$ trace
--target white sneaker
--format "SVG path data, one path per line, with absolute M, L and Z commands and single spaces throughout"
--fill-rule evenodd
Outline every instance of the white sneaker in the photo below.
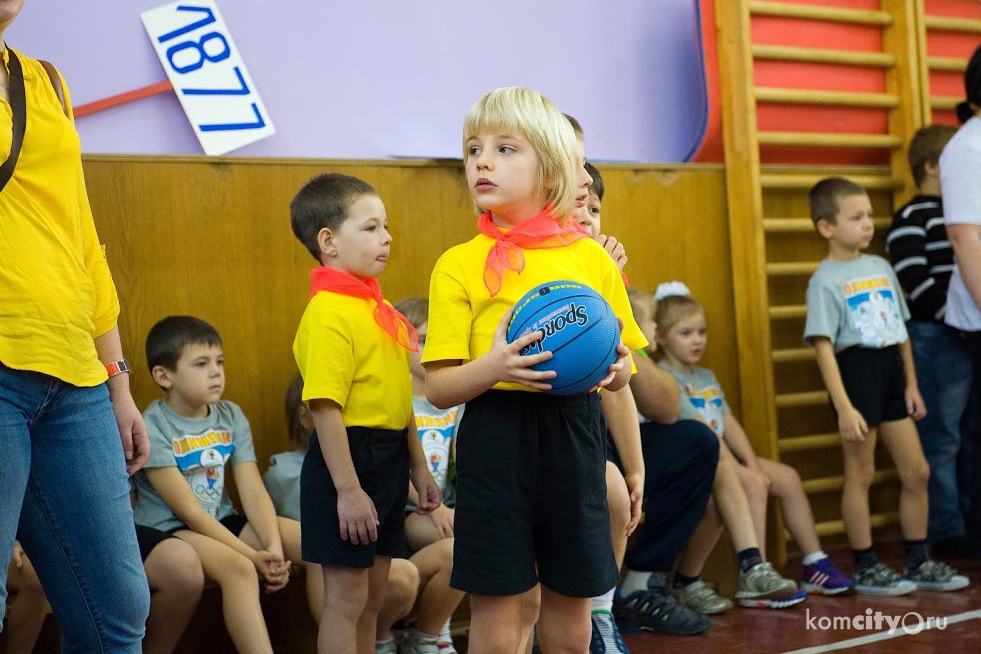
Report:
M 426 634 L 415 629 L 410 629 L 407 634 L 406 637 L 399 650 L 399 654 L 441 654 L 437 640 L 437 636 Z

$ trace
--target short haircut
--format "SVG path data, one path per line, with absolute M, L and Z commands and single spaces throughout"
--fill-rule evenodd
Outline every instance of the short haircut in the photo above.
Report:
M 321 253 L 317 238 L 320 231 L 325 228 L 336 231 L 347 217 L 347 212 L 356 201 L 367 195 L 378 195 L 377 191 L 369 184 L 358 178 L 337 173 L 329 173 L 320 175 L 310 180 L 299 190 L 290 203 L 291 228 L 294 234 L 319 263 Z
M 945 125 L 931 125 L 920 128 L 914 135 L 909 144 L 907 156 L 915 184 L 919 187 L 923 182 L 926 176 L 925 165 L 930 164 L 938 164 L 940 156 L 946 144 L 957 131 L 956 127 Z
M 605 192 L 605 186 L 601 175 L 598 169 L 588 161 L 584 165 L 587 172 L 593 180 L 588 189 L 590 193 L 595 193 L 598 199 L 602 200 Z
M 653 308 L 651 295 L 634 287 L 629 287 L 627 290 L 628 299 L 634 319 L 638 321 L 642 318 L 641 311 L 646 308 L 649 315 L 653 315 Z
M 704 313 L 704 308 L 700 303 L 689 295 L 670 295 L 655 302 L 654 315 L 654 320 L 657 325 L 657 334 L 664 336 L 680 321 L 690 316 L 700 313 Z
M 574 131 L 569 121 L 552 102 L 536 91 L 517 87 L 507 87 L 488 92 L 473 105 L 465 118 L 463 134 L 464 165 L 469 160 L 467 141 L 480 134 L 510 134 L 527 139 L 539 158 L 537 189 L 544 199 L 545 207 L 550 209 L 561 223 L 572 216 L 575 202 L 577 178 L 577 143 Z
M 410 323 L 417 329 L 428 322 L 429 299 L 418 296 L 409 296 L 397 302 L 394 306 L 399 312 L 403 314 Z
M 298 445 L 306 446 L 309 441 L 310 431 L 305 428 L 300 419 L 300 411 L 304 403 L 302 399 L 303 385 L 302 375 L 297 374 L 288 385 L 284 399 L 284 405 L 287 421 L 289 441 Z
M 820 181 L 812 187 L 808 195 L 811 217 L 815 226 L 819 220 L 825 220 L 833 224 L 842 198 L 858 195 L 866 195 L 865 188 L 847 179 L 838 177 L 830 177 Z
M 584 140 L 584 131 L 582 126 L 580 122 L 574 117 L 568 114 L 563 114 L 573 128 L 576 138 L 580 140 Z
M 148 367 L 151 372 L 158 365 L 173 371 L 186 345 L 196 344 L 221 347 L 222 343 L 220 336 L 215 328 L 204 320 L 191 316 L 177 315 L 167 317 L 156 323 L 149 331 L 146 338 L 145 350 Z

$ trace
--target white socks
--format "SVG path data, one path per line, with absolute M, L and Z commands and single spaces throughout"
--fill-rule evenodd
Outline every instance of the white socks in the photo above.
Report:
M 592 612 L 601 611 L 612 612 L 613 599 L 616 588 L 615 586 L 606 593 L 592 598 L 591 603 L 592 603 Z
M 652 572 L 645 572 L 629 570 L 628 571 L 621 585 L 622 594 L 626 596 L 633 592 L 640 591 L 648 591 L 648 581 L 651 576 Z
M 804 557 L 802 561 L 803 565 L 812 565 L 823 559 L 827 558 L 826 553 L 822 550 L 818 550 Z

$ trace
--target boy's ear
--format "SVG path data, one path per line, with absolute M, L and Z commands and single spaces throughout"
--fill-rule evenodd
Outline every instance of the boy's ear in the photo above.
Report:
M 313 431 L 315 427 L 311 412 L 305 403 L 300 405 L 297 415 L 300 424 L 306 431 Z
M 333 242 L 333 234 L 331 230 L 325 227 L 320 230 L 317 234 L 317 242 L 321 253 L 326 255 L 332 257 L 337 255 L 336 247 Z
M 924 171 L 927 176 L 939 178 L 940 174 L 940 169 L 939 162 L 925 162 L 924 165 Z
M 156 365 L 151 370 L 151 375 L 154 381 L 157 385 L 165 390 L 169 390 L 173 383 L 171 379 L 170 372 L 163 365 Z
M 824 238 L 829 239 L 833 234 L 833 227 L 834 223 L 825 218 L 820 218 L 815 224 L 818 233 Z

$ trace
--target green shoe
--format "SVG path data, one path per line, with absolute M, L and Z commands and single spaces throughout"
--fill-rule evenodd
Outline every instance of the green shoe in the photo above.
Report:
M 681 587 L 673 588 L 671 592 L 680 604 L 694 611 L 707 615 L 713 615 L 723 613 L 730 610 L 733 606 L 733 602 L 727 598 L 723 597 L 701 579 Z

